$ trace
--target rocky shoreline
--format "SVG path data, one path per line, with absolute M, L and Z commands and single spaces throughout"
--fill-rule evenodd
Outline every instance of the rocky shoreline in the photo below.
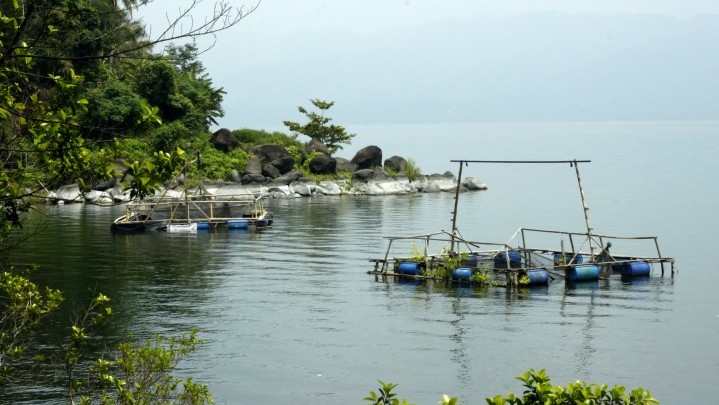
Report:
M 227 198 L 244 199 L 261 197 L 280 198 L 296 198 L 316 196 L 359 195 L 394 195 L 418 193 L 453 192 L 457 189 L 457 178 L 449 171 L 443 174 L 413 175 L 411 180 L 406 171 L 408 161 L 399 156 L 393 156 L 383 161 L 381 148 L 373 145 L 363 148 L 350 160 L 332 157 L 325 146 L 313 139 L 306 146 L 308 151 L 320 152 L 309 161 L 310 173 L 324 176 L 334 176 L 333 180 L 317 181 L 304 175 L 302 171 L 294 169 L 295 161 L 284 147 L 274 144 L 254 146 L 250 151 L 252 155 L 242 174 L 234 170 L 231 176 L 232 181 L 205 181 L 201 186 L 203 193 Z M 111 205 L 131 202 L 130 191 L 124 189 L 118 181 L 109 181 L 96 185 L 90 192 L 82 193 L 76 184 L 62 186 L 56 190 L 47 192 L 46 201 L 52 204 L 79 203 L 83 202 L 100 205 Z M 181 198 L 185 179 L 179 178 L 173 185 L 167 184 L 153 196 L 145 199 L 170 198 Z M 228 142 L 234 140 L 228 130 L 221 130 L 212 135 L 211 141 L 216 148 L 226 150 L 240 146 L 236 139 L 231 145 L 219 144 L 220 139 Z M 474 191 L 488 189 L 485 184 L 471 177 L 467 177 L 461 181 L 460 191 Z
M 366 180 L 348 179 L 325 180 L 320 182 L 300 176 L 293 180 L 285 183 L 282 179 L 277 179 L 267 184 L 240 184 L 232 182 L 205 182 L 202 187 L 211 195 L 228 198 L 241 198 L 261 196 L 271 198 L 297 198 L 317 196 L 364 195 L 398 195 L 420 193 L 456 192 L 457 178 L 451 173 L 427 175 L 420 175 L 413 181 L 402 175 L 390 177 L 380 169 L 376 169 L 374 177 Z M 78 185 L 72 184 L 63 186 L 54 191 L 49 191 L 45 201 L 50 204 L 85 203 L 100 205 L 112 205 L 131 202 L 129 190 L 124 190 L 120 184 L 115 184 L 110 187 L 92 190 L 82 194 Z M 473 177 L 462 179 L 460 192 L 486 190 L 487 186 Z M 176 189 L 163 189 L 157 191 L 150 199 L 156 199 L 163 195 L 167 198 L 179 198 L 183 192 Z

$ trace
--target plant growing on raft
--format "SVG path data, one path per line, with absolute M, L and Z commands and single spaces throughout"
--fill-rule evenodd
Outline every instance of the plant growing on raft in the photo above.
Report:
M 410 260 L 415 262 L 418 263 L 424 263 L 425 261 L 425 255 L 423 250 L 418 246 L 417 245 L 415 241 L 412 241 L 411 246 L 411 258 Z
M 452 252 L 441 258 L 441 264 L 433 267 L 427 271 L 427 276 L 439 279 L 450 279 L 454 270 L 462 265 L 468 258 L 468 254 L 465 252 L 458 254 Z
M 486 263 L 484 268 L 473 272 L 473 273 L 470 279 L 470 282 L 477 284 L 481 286 L 489 286 L 494 285 L 491 274 L 488 268 L 488 264 L 487 266 Z

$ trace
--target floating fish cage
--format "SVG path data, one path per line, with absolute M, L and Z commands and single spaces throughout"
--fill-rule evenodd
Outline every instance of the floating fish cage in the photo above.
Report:
M 652 264 L 659 264 L 663 278 L 666 264 L 670 265 L 671 277 L 675 274 L 674 259 L 662 256 L 656 236 L 638 237 L 625 237 L 594 234 L 589 224 L 588 209 L 579 173 L 579 164 L 590 163 L 590 160 L 531 161 L 451 160 L 459 163 L 459 167 L 451 232 L 443 231 L 431 234 L 403 237 L 385 237 L 389 242 L 384 258 L 370 259 L 374 266 L 372 274 L 386 276 L 436 278 L 472 282 L 474 274 L 480 271 L 505 281 L 507 287 L 522 285 L 547 285 L 557 277 L 567 280 L 567 285 L 606 279 L 618 272 L 622 277 L 647 276 L 651 273 Z M 457 229 L 457 205 L 459 200 L 462 169 L 469 163 L 512 164 L 569 164 L 576 173 L 587 232 L 582 233 L 523 228 L 518 229 L 505 243 L 481 242 L 465 239 Z M 613 243 L 627 246 L 634 242 L 648 242 L 649 248 L 640 250 L 640 254 L 621 254 L 609 253 Z M 411 255 L 395 255 L 394 250 L 400 242 L 411 242 Z M 442 248 L 430 247 L 431 244 L 439 244 Z
M 489 275 L 494 282 L 511 286 L 547 286 L 555 279 L 565 280 L 569 283 L 581 283 L 606 279 L 616 274 L 626 277 L 651 275 L 652 263 L 660 264 L 664 276 L 664 264 L 670 264 L 674 276 L 674 260 L 660 255 L 657 248 L 657 256 L 610 255 L 608 241 L 635 240 L 648 240 L 656 243 L 655 237 L 627 238 L 602 235 L 590 235 L 593 243 L 589 244 L 590 236 L 585 234 L 520 228 L 507 243 L 494 243 L 471 241 L 445 232 L 407 237 L 388 237 L 389 244 L 384 258 L 369 260 L 375 264 L 374 274 L 409 278 L 440 279 L 471 283 L 475 282 L 473 275 L 481 271 Z M 560 236 L 566 238 L 570 249 L 565 250 L 563 241 L 558 249 L 529 246 L 528 239 L 535 234 L 541 234 L 545 237 Z M 393 255 L 394 249 L 403 243 L 411 243 L 413 255 Z M 521 235 L 521 242 L 514 241 Z

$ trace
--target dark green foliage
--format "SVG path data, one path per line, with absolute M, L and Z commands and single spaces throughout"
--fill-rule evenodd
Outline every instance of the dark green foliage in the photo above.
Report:
M 240 148 L 234 149 L 228 153 L 221 152 L 210 146 L 208 146 L 201 151 L 201 165 L 199 169 L 195 167 L 190 168 L 189 174 L 197 174 L 200 179 L 219 180 L 230 180 L 230 175 L 233 169 L 235 169 L 242 173 L 251 155 L 247 152 Z
M 144 101 L 132 88 L 130 84 L 122 81 L 110 81 L 103 86 L 88 90 L 89 113 L 83 115 L 82 125 L 90 130 L 88 136 L 93 139 L 104 140 L 122 136 L 134 129 L 138 129 L 138 124 L 142 119 L 142 106 Z
M 149 104 L 159 107 L 161 112 L 160 116 L 164 121 L 176 119 L 179 114 L 175 109 L 172 102 L 177 90 L 176 78 L 177 74 L 171 62 L 166 60 L 156 60 L 145 63 L 138 69 L 135 79 L 135 89 L 139 95 L 146 99 Z
M 289 136 L 280 132 L 274 132 L 270 133 L 263 130 L 245 129 L 233 130 L 232 133 L 240 142 L 244 146 L 252 146 L 266 144 L 278 144 L 286 147 L 293 146 L 304 149 L 304 145 L 297 138 L 297 136 Z

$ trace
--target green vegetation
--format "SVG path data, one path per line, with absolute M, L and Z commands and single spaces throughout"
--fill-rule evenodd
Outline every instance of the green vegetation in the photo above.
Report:
M 390 383 L 386 383 L 380 380 L 378 381 L 380 385 L 377 393 L 371 390 L 369 395 L 363 399 L 372 405 L 413 405 L 405 399 L 401 401 L 398 399 L 396 393 L 393 392 L 393 389 L 396 388 L 397 384 Z
M 84 404 L 100 403 L 105 404 L 152 404 L 156 403 L 197 404 L 212 403 L 212 397 L 206 385 L 194 382 L 190 377 L 184 380 L 171 376 L 173 371 L 181 360 L 192 353 L 202 342 L 197 337 L 197 330 L 177 337 L 165 338 L 159 336 L 141 346 L 134 342 L 121 343 L 105 357 L 99 359 L 86 370 L 78 370 L 87 356 L 89 343 L 107 322 L 112 314 L 109 297 L 99 293 L 86 309 L 77 314 L 61 350 L 62 361 L 49 360 L 40 350 L 35 332 L 44 318 L 57 309 L 63 299 L 61 291 L 46 288 L 42 289 L 29 280 L 31 270 L 23 271 L 11 268 L 0 273 L 0 364 L 0 392 L 10 384 L 26 381 L 38 382 L 32 371 L 32 364 L 46 368 L 61 367 L 65 377 L 68 397 L 71 403 Z
M 406 175 L 409 181 L 414 181 L 421 175 L 421 171 L 413 159 L 409 158 L 408 157 L 404 170 Z
M 603 405 L 643 405 L 660 404 L 657 400 L 651 396 L 649 391 L 641 387 L 627 392 L 626 387 L 615 385 L 611 389 L 606 385 L 588 384 L 579 380 L 564 387 L 551 385 L 550 380 L 545 370 L 538 370 L 531 369 L 516 378 L 522 382 L 525 389 L 521 395 L 510 393 L 505 396 L 499 395 L 486 399 L 487 405 L 561 405 L 580 404 Z M 371 390 L 369 396 L 363 399 L 373 405 L 411 405 L 405 398 L 400 402 L 397 398 L 397 394 L 393 391 L 397 384 L 387 383 L 380 381 L 379 395 Z M 444 405 L 459 405 L 458 399 L 444 394 L 439 404 Z
M 299 112 L 303 114 L 307 117 L 308 121 L 305 125 L 300 125 L 299 123 L 291 121 L 284 121 L 284 124 L 292 131 L 296 133 L 305 135 L 321 142 L 328 147 L 330 153 L 335 153 L 337 150 L 342 149 L 342 144 L 349 144 L 356 134 L 349 134 L 344 127 L 337 125 L 328 125 L 332 118 L 323 116 L 325 112 L 334 105 L 334 102 L 329 102 L 317 99 L 310 99 L 312 103 L 321 113 L 310 112 L 302 106 L 298 107 Z

